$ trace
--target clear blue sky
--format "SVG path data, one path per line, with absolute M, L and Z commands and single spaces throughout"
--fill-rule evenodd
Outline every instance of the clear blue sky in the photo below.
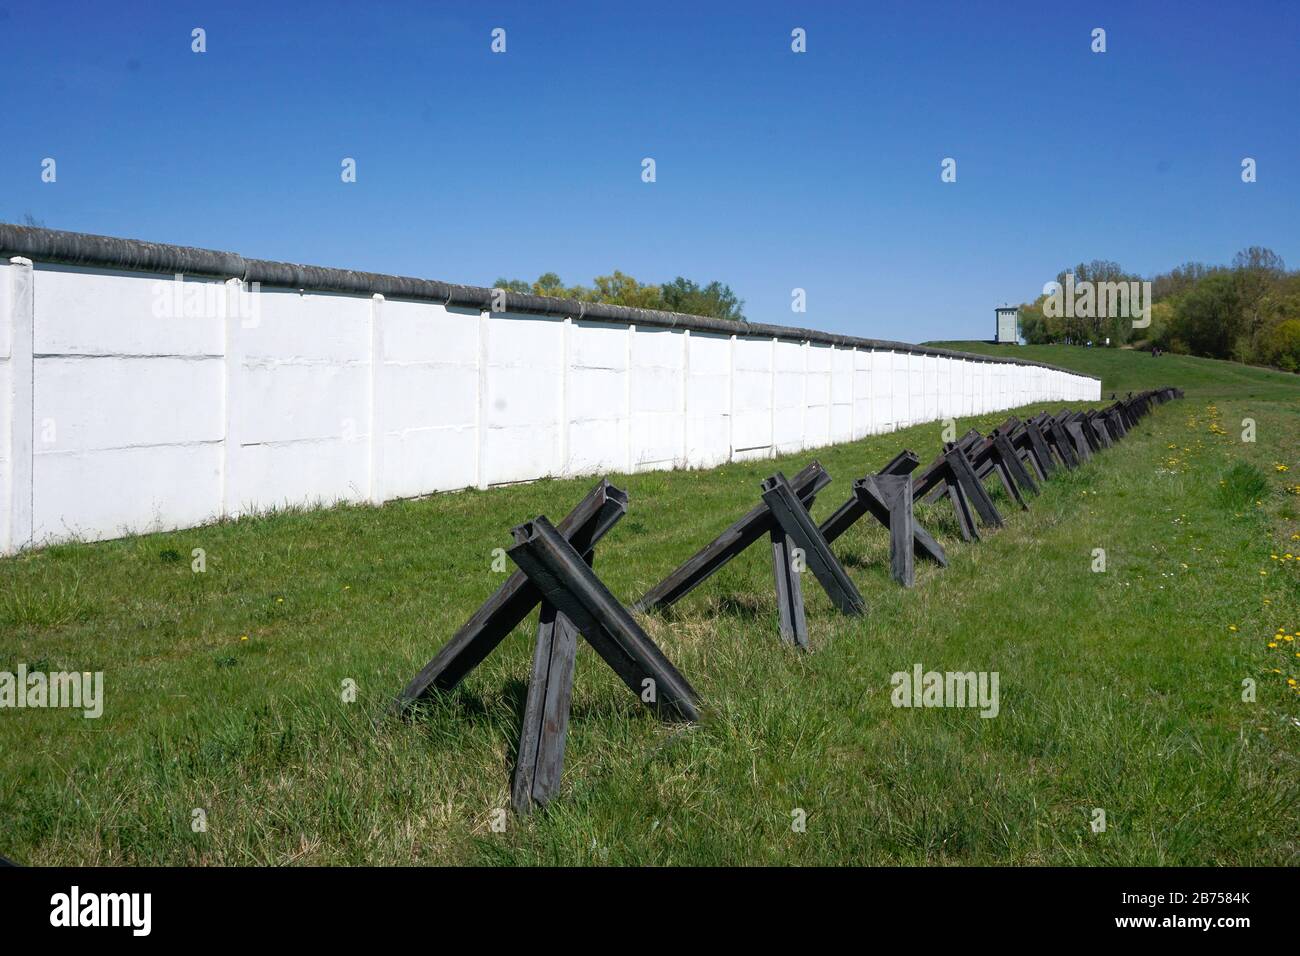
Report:
M 944 3 L 412 3 L 0 3 L 0 59 L 8 80 L 0 121 L 0 220 L 31 216 L 56 228 L 231 250 L 263 257 L 488 285 L 501 275 L 531 279 L 550 269 L 572 284 L 619 268 L 645 281 L 723 279 L 744 298 L 750 319 L 907 341 L 992 336 L 994 304 L 1032 299 L 1060 269 L 1081 259 L 1108 258 L 1148 275 L 1191 259 L 1224 263 L 1244 245 L 1267 245 L 1300 267 L 1300 2 Z M 791 288 L 807 289 L 808 313 L 791 314 Z M 507 54 L 490 53 L 490 30 L 507 29 Z M 808 53 L 790 52 L 791 28 L 807 29 Z M 357 159 L 358 183 L 340 182 L 341 158 Z M 209 52 L 192 54 L 190 30 L 205 27 Z M 939 181 L 942 158 L 958 160 L 956 184 Z M 1258 183 L 1241 183 L 1240 161 L 1257 159 Z M 1107 29 L 1107 53 L 1090 52 L 1092 28 Z M 57 183 L 40 182 L 42 158 L 57 159 Z M 641 159 L 656 159 L 658 182 L 641 182 Z

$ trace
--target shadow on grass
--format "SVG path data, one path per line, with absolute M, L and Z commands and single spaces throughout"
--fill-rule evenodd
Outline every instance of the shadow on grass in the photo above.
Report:
M 710 598 L 709 609 L 712 614 L 723 615 L 748 621 L 752 621 L 764 617 L 772 612 L 772 607 L 767 601 L 755 595 L 749 594 L 737 595 L 729 594 Z
M 507 735 L 510 742 L 506 765 L 512 772 L 517 760 L 529 682 L 518 678 L 510 678 L 505 681 L 498 694 L 476 692 L 458 688 L 448 692 L 435 692 L 434 697 L 417 702 L 404 714 L 393 719 L 432 729 L 444 730 L 448 727 L 459 726 L 466 730 L 474 727 L 495 729 Z M 571 723 L 605 720 L 633 715 L 642 711 L 652 716 L 629 692 L 625 700 L 623 695 L 602 695 L 596 701 L 571 705 L 569 717 Z
M 844 551 L 837 556 L 841 564 L 847 568 L 871 570 L 880 567 L 882 563 L 888 563 L 888 552 L 882 557 L 878 555 L 873 557 L 855 549 Z

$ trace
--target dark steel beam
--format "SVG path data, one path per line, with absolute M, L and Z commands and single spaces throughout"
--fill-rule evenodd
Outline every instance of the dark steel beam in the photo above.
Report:
M 645 612 L 671 606 L 770 531 L 774 521 L 767 505 L 763 503 L 752 509 L 641 597 L 633 606 L 633 610 Z M 810 509 L 817 493 L 828 485 L 831 478 L 819 462 L 815 461 L 796 474 L 791 483 L 801 501 Z
M 832 543 L 869 511 L 867 504 L 854 494 L 820 525 L 820 531 L 828 543 Z M 876 474 L 881 475 L 909 475 L 919 464 L 919 458 L 908 449 L 897 455 Z
M 419 672 L 394 703 L 393 710 L 401 713 L 436 689 L 445 690 L 452 688 L 487 656 L 542 601 L 542 595 L 522 572 L 514 572 Z M 587 554 L 626 512 L 628 498 L 626 493 L 602 479 L 560 523 L 558 529 L 582 554 Z
M 954 445 L 945 450 L 945 458 L 949 464 L 956 483 L 975 510 L 984 524 L 995 527 L 1002 527 L 1003 523 L 1002 519 L 986 490 L 975 474 L 969 460 L 963 452 Z
M 1056 469 L 1049 443 L 1040 426 L 1036 421 L 1026 421 L 1024 426 L 1036 464 L 1044 479 L 1045 480 L 1053 476 Z
M 800 570 L 794 566 L 794 541 L 778 527 L 774 527 L 770 533 L 780 636 L 783 641 L 804 649 L 808 648 L 809 642 L 802 592 Z
M 845 614 L 863 614 L 866 610 L 865 602 L 835 556 L 785 476 L 779 472 L 762 483 L 763 498 L 780 527 L 804 552 L 807 565 L 835 605 Z
M 1009 437 L 1000 430 L 995 430 L 990 437 L 996 454 L 1009 479 L 1025 494 L 1037 495 L 1039 490 L 1033 478 L 1026 469 Z
M 906 587 L 914 587 L 915 579 L 914 554 L 914 540 L 912 482 L 910 475 L 877 475 L 861 479 L 864 487 L 884 504 L 888 512 L 887 524 L 890 534 L 891 573 L 897 582 Z
M 561 782 L 572 688 L 578 631 L 569 619 L 548 602 L 542 602 L 531 676 L 526 695 L 515 771 L 512 783 L 512 806 L 519 815 L 530 813 L 534 805 L 545 806 L 558 791 Z
M 883 526 L 890 528 L 890 506 L 880 494 L 876 486 L 868 483 L 866 478 L 854 480 L 853 489 L 854 497 L 860 500 L 861 507 Z M 944 550 L 934 537 L 913 518 L 913 547 L 915 556 L 929 560 L 944 568 L 948 564 Z M 882 473 L 872 477 L 886 477 Z M 823 535 L 825 538 L 825 526 L 823 526 Z M 833 539 L 827 537 L 828 543 Z
M 586 639 L 632 691 L 665 719 L 699 720 L 698 699 L 696 692 L 595 574 L 575 547 L 542 515 L 516 529 L 516 543 L 507 553 L 549 603 L 570 619 Z

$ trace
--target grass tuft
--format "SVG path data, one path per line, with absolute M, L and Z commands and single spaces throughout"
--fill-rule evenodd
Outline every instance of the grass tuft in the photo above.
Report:
M 1217 489 L 1217 498 L 1222 507 L 1235 512 L 1253 508 L 1264 498 L 1270 494 L 1270 483 L 1268 478 L 1258 466 L 1248 462 L 1237 462 L 1224 472 Z
M 76 622 L 87 621 L 92 615 L 92 605 L 81 596 L 81 576 L 75 572 L 71 576 L 59 575 L 53 583 L 48 579 L 54 575 L 45 575 L 30 583 L 19 584 L 0 595 L 0 625 L 11 627 L 56 628 Z

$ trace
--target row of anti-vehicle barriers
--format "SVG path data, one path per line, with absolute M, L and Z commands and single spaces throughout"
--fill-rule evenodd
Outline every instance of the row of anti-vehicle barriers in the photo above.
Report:
M 914 478 L 920 459 L 905 449 L 876 473 L 854 480 L 850 498 L 819 526 L 809 514 L 817 496 L 832 480 L 816 460 L 788 480 L 780 471 L 761 483 L 761 502 L 642 596 L 631 608 L 625 607 L 597 577 L 592 567 L 596 545 L 627 512 L 628 495 L 604 479 L 556 526 L 543 515 L 513 528 L 514 546 L 506 551 L 518 568 L 405 688 L 393 711 L 408 714 L 420 700 L 454 687 L 536 608 L 541 608 L 512 786 L 511 805 L 521 815 L 550 802 L 560 787 L 578 634 L 582 635 L 633 692 L 665 720 L 699 720 L 699 696 L 636 621 L 633 612 L 652 612 L 672 605 L 760 539 L 770 540 L 781 639 L 801 648 L 809 646 L 800 574 L 810 570 L 835 606 L 846 615 L 864 615 L 867 604 L 831 549 L 831 543 L 867 514 L 889 530 L 892 576 L 903 586 L 912 586 L 916 557 L 947 566 L 944 548 L 914 519 L 914 502 L 950 500 L 963 539 L 978 541 L 981 528 L 1000 528 L 1004 522 L 985 483 L 992 474 L 1014 504 L 1025 510 L 1031 497 L 1060 469 L 1073 470 L 1121 440 L 1154 406 L 1184 396 L 1181 389 L 1168 387 L 1132 394 L 1101 410 L 1044 412 L 1024 421 L 1011 417 L 985 437 L 973 428 L 955 442 L 947 442 L 938 456 Z

